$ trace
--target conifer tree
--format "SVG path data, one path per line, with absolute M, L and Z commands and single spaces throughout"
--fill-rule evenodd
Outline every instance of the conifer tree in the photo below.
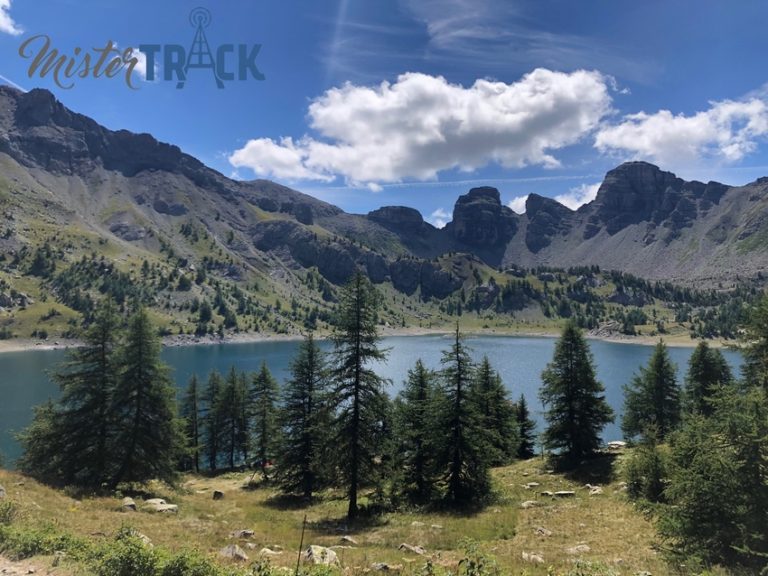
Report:
M 217 404 L 215 406 L 215 419 L 218 424 L 218 449 L 226 458 L 230 469 L 234 469 L 238 462 L 244 461 L 246 451 L 243 445 L 243 437 L 248 438 L 248 419 L 242 418 L 247 409 L 248 398 L 244 378 L 232 366 L 224 381 Z
M 494 370 L 486 355 L 477 368 L 473 384 L 473 393 L 477 399 L 480 421 L 480 429 L 485 432 L 487 438 L 489 462 L 491 466 L 502 466 L 510 463 L 516 455 L 520 440 L 518 428 L 516 422 L 514 406 L 502 381 L 500 374 Z
M 544 433 L 544 441 L 547 448 L 557 450 L 563 464 L 572 465 L 593 455 L 601 444 L 600 433 L 604 426 L 613 421 L 613 412 L 604 397 L 604 386 L 596 379 L 591 352 L 581 332 L 573 321 L 567 323 L 555 347 L 553 359 L 542 373 L 543 384 L 539 394 L 545 409 L 545 416 L 548 425 Z
M 676 367 L 671 361 L 665 344 L 661 340 L 656 346 L 647 366 L 640 368 L 640 373 L 634 376 L 630 385 L 624 387 L 625 395 L 624 414 L 621 427 L 626 438 L 632 438 L 641 435 L 653 434 L 656 440 L 662 443 L 679 424 L 681 412 L 680 403 L 680 392 L 676 379 Z
M 198 379 L 195 374 L 191 378 L 184 395 L 180 411 L 180 415 L 184 423 L 184 430 L 187 453 L 185 460 L 187 464 L 194 472 L 198 473 L 200 469 L 201 427 L 200 416 L 200 396 Z
M 436 416 L 437 405 L 436 375 L 425 367 L 420 358 L 409 372 L 404 387 L 397 400 L 398 424 L 397 438 L 400 447 L 398 460 L 404 471 L 403 479 L 406 493 L 416 502 L 424 503 L 430 500 L 434 494 L 437 475 L 435 452 L 437 445 L 437 428 L 438 420 Z
M 516 419 L 518 427 L 520 441 L 518 446 L 517 457 L 520 459 L 529 459 L 535 456 L 536 439 L 535 432 L 536 424 L 530 417 L 525 396 L 521 395 L 516 407 Z
M 284 387 L 279 414 L 280 438 L 280 448 L 278 452 L 277 481 L 284 492 L 289 493 L 299 492 L 307 501 L 311 500 L 315 491 L 323 485 L 327 474 L 325 460 L 330 422 L 330 414 L 328 410 L 328 368 L 321 351 L 310 332 L 305 338 L 291 364 L 291 377 Z
M 203 428 L 204 447 L 208 463 L 208 469 L 214 473 L 217 469 L 221 453 L 220 446 L 220 437 L 222 433 L 221 414 L 222 393 L 224 385 L 221 375 L 214 370 L 209 376 L 203 397 L 202 430 Z
M 683 402 L 685 410 L 688 414 L 697 413 L 707 416 L 711 415 L 713 411 L 713 401 L 718 391 L 725 387 L 732 385 L 734 380 L 729 366 L 719 349 L 710 348 L 706 341 L 702 341 L 697 346 L 690 358 L 688 371 L 686 375 Z
M 253 407 L 256 457 L 264 479 L 268 479 L 267 470 L 275 455 L 275 449 L 277 438 L 277 426 L 276 407 L 278 399 L 279 389 L 265 362 L 262 362 L 259 372 L 254 375 L 251 392 L 251 402 Z
M 32 421 L 28 427 L 17 436 L 23 450 L 22 456 L 17 460 L 17 468 L 26 475 L 51 485 L 62 486 L 66 484 L 65 476 L 63 469 L 66 464 L 60 455 L 65 453 L 64 441 L 66 437 L 62 434 L 59 427 L 56 409 L 52 401 L 47 402 L 35 407 Z
M 145 309 L 139 309 L 132 318 L 129 324 L 122 356 L 123 368 L 113 399 L 118 411 L 116 425 L 117 434 L 113 446 L 112 454 L 119 466 L 112 480 L 113 486 L 122 482 L 145 481 L 153 478 L 169 481 L 175 480 L 176 464 L 183 451 L 183 431 L 176 412 L 175 391 L 167 366 L 160 360 L 160 341 L 156 330 Z
M 447 488 L 446 498 L 454 507 L 482 501 L 490 492 L 488 445 L 485 432 L 482 428 L 478 399 L 473 386 L 475 369 L 457 324 L 453 343 L 449 349 L 443 352 L 442 363 L 444 367 L 441 374 L 444 399 L 439 430 L 443 430 L 445 435 L 439 454 L 438 464 L 445 467 Z
M 120 320 L 112 300 L 104 300 L 96 311 L 92 324 L 83 334 L 84 346 L 73 350 L 63 368 L 54 375 L 63 393 L 57 404 L 40 410 L 35 416 L 36 424 L 24 434 L 25 456 L 20 463 L 20 468 L 36 477 L 37 471 L 28 465 L 35 461 L 37 466 L 47 460 L 58 463 L 55 473 L 50 469 L 44 481 L 55 484 L 97 487 L 110 479 L 110 454 L 115 435 L 116 416 L 113 398 L 120 369 L 116 352 L 119 336 Z M 44 441 L 34 434 L 55 434 Z M 46 423 L 42 421 L 49 416 L 52 420 Z
M 359 270 L 341 292 L 334 332 L 333 398 L 336 416 L 335 428 L 336 434 L 335 446 L 340 459 L 340 468 L 347 486 L 348 500 L 347 519 L 354 520 L 358 514 L 358 492 L 364 483 L 373 479 L 379 439 L 387 401 L 383 388 L 386 380 L 377 375 L 369 365 L 373 362 L 384 360 L 388 354 L 379 347 L 379 336 L 377 326 L 377 316 L 380 297 L 368 279 Z
M 768 292 L 760 300 L 749 312 L 748 321 L 744 327 L 744 332 L 742 339 L 745 344 L 742 348 L 742 353 L 744 357 L 744 363 L 742 367 L 742 371 L 745 381 L 751 385 L 763 387 L 768 392 Z

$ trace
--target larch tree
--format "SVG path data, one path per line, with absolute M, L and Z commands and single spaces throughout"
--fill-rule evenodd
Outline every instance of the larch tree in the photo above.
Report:
M 438 451 L 439 456 L 438 463 L 445 470 L 446 498 L 451 505 L 459 507 L 480 502 L 491 492 L 487 433 L 482 429 L 482 420 L 479 408 L 479 400 L 474 387 L 475 368 L 457 324 L 452 345 L 449 349 L 444 351 L 441 361 L 443 365 L 441 373 L 443 404 L 438 429 L 444 431 L 444 439 Z
M 140 482 L 155 478 L 172 482 L 176 476 L 176 466 L 183 452 L 183 430 L 176 411 L 174 386 L 169 374 L 169 367 L 161 361 L 159 336 L 146 311 L 142 308 L 137 311 L 129 322 L 125 345 L 122 352 L 122 371 L 112 400 L 117 409 L 116 420 L 116 437 L 113 445 L 112 456 L 118 464 L 112 483 L 113 487 L 122 482 Z
M 376 374 L 370 364 L 386 359 L 387 353 L 379 347 L 380 338 L 377 327 L 380 296 L 367 278 L 358 270 L 341 292 L 333 336 L 334 347 L 332 376 L 333 380 L 332 399 L 336 414 L 335 429 L 336 436 L 334 444 L 339 458 L 340 469 L 347 487 L 348 501 L 347 519 L 354 520 L 359 513 L 358 500 L 359 490 L 363 484 L 373 479 L 382 423 L 386 416 L 387 399 L 384 390 L 387 381 Z
M 222 395 L 224 384 L 222 377 L 218 372 L 212 371 L 209 376 L 202 398 L 202 410 L 201 419 L 205 453 L 209 470 L 213 472 L 217 471 L 219 460 L 221 455 L 220 444 L 221 429 L 222 427 L 220 406 L 222 402 Z
M 420 358 L 409 372 L 403 388 L 397 399 L 397 413 L 398 430 L 396 436 L 399 448 L 398 461 L 403 470 L 403 481 L 406 494 L 417 503 L 427 503 L 434 495 L 437 479 L 437 470 L 435 458 L 435 451 L 438 444 L 437 393 L 436 374 L 424 366 Z
M 254 449 L 264 480 L 268 480 L 268 467 L 274 458 L 277 441 L 277 404 L 279 400 L 279 389 L 277 383 L 268 368 L 266 362 L 262 362 L 260 370 L 253 377 L 251 392 L 251 402 L 253 410 L 254 428 Z
M 697 413 L 708 416 L 714 412 L 713 402 L 716 394 L 723 388 L 734 384 L 734 379 L 730 368 L 720 350 L 710 347 L 706 341 L 702 341 L 696 347 L 690 358 L 683 393 L 683 405 L 685 412 L 689 414 Z
M 500 374 L 494 370 L 487 356 L 484 356 L 476 371 L 473 383 L 473 392 L 476 396 L 481 424 L 481 429 L 486 433 L 489 452 L 489 462 L 491 466 L 500 466 L 507 465 L 515 458 L 520 441 L 518 428 L 516 424 L 514 405 L 509 398 L 509 394 L 502 381 Z
M 184 426 L 185 443 L 186 451 L 184 462 L 185 469 L 191 469 L 197 474 L 200 470 L 201 427 L 200 416 L 200 396 L 198 379 L 195 374 L 191 378 L 185 391 L 180 409 L 180 413 Z
M 316 490 L 325 484 L 327 473 L 327 445 L 330 416 L 328 408 L 328 396 L 329 375 L 326 361 L 311 332 L 305 338 L 291 364 L 291 375 L 283 389 L 278 417 L 280 445 L 277 461 L 277 482 L 284 493 L 300 493 L 307 502 L 311 500 Z
M 672 363 L 665 344 L 661 340 L 656 346 L 647 366 L 640 368 L 640 372 L 633 377 L 632 382 L 624 387 L 625 396 L 624 411 L 621 427 L 625 437 L 630 438 L 653 435 L 656 440 L 663 442 L 679 424 L 681 415 L 680 392 L 676 377 L 676 366 Z
M 562 464 L 569 466 L 593 455 L 601 445 L 600 434 L 605 425 L 613 421 L 613 412 L 605 399 L 603 385 L 596 378 L 592 355 L 582 333 L 574 322 L 568 322 L 555 346 L 553 359 L 542 373 L 543 384 L 540 390 L 540 398 L 545 410 L 547 425 L 544 435 L 544 442 L 547 448 L 556 451 Z
M 518 459 L 529 459 L 535 456 L 536 442 L 536 437 L 535 432 L 536 426 L 535 422 L 531 419 L 525 396 L 521 395 L 515 407 L 515 413 L 520 441 L 518 446 L 517 455 Z

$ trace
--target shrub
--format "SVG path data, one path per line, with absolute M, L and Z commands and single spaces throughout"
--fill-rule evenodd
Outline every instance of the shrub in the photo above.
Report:
M 665 482 L 667 474 L 667 464 L 666 459 L 656 444 L 648 443 L 637 447 L 627 461 L 624 472 L 629 497 L 636 500 L 640 499 L 655 503 L 663 501 Z
M 16 503 L 8 499 L 0 500 L 0 525 L 9 525 L 19 516 L 19 510 Z
M 225 574 L 221 568 L 217 566 L 208 559 L 197 552 L 189 551 L 184 551 L 172 557 L 165 563 L 160 572 L 160 576 L 222 576 Z
M 159 561 L 157 552 L 145 545 L 139 537 L 126 531 L 121 531 L 116 541 L 99 560 L 96 565 L 96 576 L 153 576 L 158 573 Z

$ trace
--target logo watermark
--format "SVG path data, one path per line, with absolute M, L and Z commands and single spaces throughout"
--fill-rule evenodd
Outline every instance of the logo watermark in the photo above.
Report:
M 189 22 L 195 31 L 190 48 L 177 44 L 140 44 L 137 51 L 132 46 L 121 50 L 114 41 L 110 40 L 102 47 L 96 47 L 87 52 L 77 46 L 69 56 L 52 47 L 51 37 L 44 35 L 36 35 L 27 39 L 20 45 L 18 53 L 23 58 L 32 60 L 27 72 L 29 79 L 37 75 L 42 79 L 50 76 L 61 89 L 72 89 L 77 79 L 94 78 L 113 78 L 122 74 L 128 88 L 137 89 L 135 78 L 141 64 L 147 81 L 157 81 L 176 82 L 176 89 L 183 89 L 186 85 L 192 70 L 207 70 L 218 88 L 223 89 L 228 81 L 265 80 L 255 61 L 261 49 L 261 44 L 222 44 L 212 49 L 205 33 L 212 20 L 211 12 L 199 6 L 189 13 Z M 162 66 L 162 74 L 157 74 L 157 66 Z

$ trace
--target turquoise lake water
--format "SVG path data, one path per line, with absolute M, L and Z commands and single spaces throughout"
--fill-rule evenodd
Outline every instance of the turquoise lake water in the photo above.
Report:
M 13 434 L 28 425 L 32 416 L 32 407 L 58 395 L 58 389 L 48 375 L 66 356 L 66 351 L 34 351 L 0 354 L 0 450 L 8 467 L 20 453 Z M 172 366 L 174 379 L 182 389 L 194 373 L 204 380 L 213 369 L 224 372 L 234 365 L 237 370 L 256 371 L 264 360 L 280 383 L 287 377 L 289 364 L 299 343 L 295 341 L 268 342 L 164 348 L 163 359 Z M 524 393 L 534 417 L 541 423 L 541 408 L 538 398 L 541 372 L 552 357 L 556 340 L 551 338 L 507 337 L 482 336 L 465 339 L 477 361 L 487 354 L 493 365 L 501 374 L 514 399 Z M 639 367 L 646 363 L 653 350 L 651 346 L 590 341 L 598 376 L 606 388 L 607 400 L 616 412 L 618 424 L 623 400 L 622 385 L 628 382 Z M 390 349 L 388 361 L 378 367 L 379 373 L 393 381 L 388 392 L 393 396 L 400 388 L 408 370 L 420 358 L 431 368 L 440 368 L 441 351 L 450 346 L 450 338 L 437 335 L 424 336 L 392 337 L 383 339 L 383 346 Z M 693 348 L 670 348 L 670 356 L 677 365 L 681 382 Z M 621 433 L 617 423 L 606 427 L 602 438 L 606 441 L 620 439 Z M 742 359 L 736 351 L 724 350 L 725 355 L 732 367 L 738 369 Z M 321 342 L 321 348 L 330 349 L 329 342 Z

